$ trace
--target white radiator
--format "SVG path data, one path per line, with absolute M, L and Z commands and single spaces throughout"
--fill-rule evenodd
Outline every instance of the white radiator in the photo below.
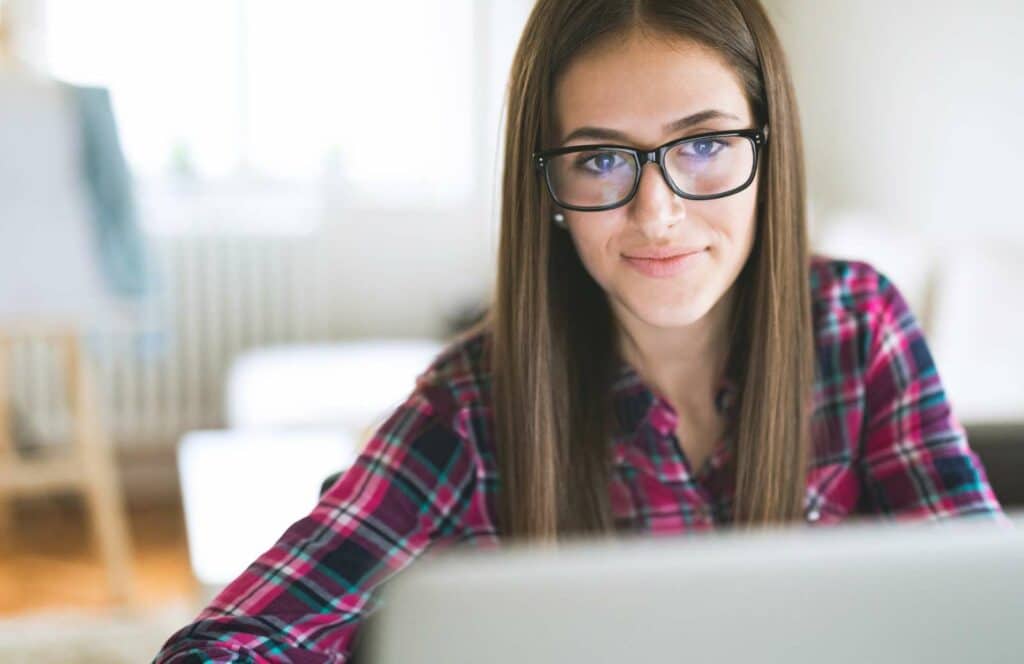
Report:
M 122 336 L 100 334 L 90 339 L 90 357 L 107 429 L 119 446 L 170 446 L 187 430 L 223 426 L 223 393 L 226 370 L 237 353 L 254 346 L 303 341 L 322 341 L 330 339 L 330 295 L 323 244 L 315 234 L 299 236 L 169 236 L 153 238 L 151 246 L 160 270 L 164 297 L 161 304 L 168 326 L 165 342 L 146 352 L 136 352 Z M 21 427 L 21 440 L 43 444 L 66 440 L 69 429 L 60 362 L 61 350 L 38 339 L 28 338 L 14 343 L 11 361 L 13 406 Z

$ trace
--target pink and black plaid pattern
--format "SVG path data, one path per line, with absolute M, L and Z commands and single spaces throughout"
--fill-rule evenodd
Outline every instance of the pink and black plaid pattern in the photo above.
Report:
M 275 545 L 223 590 L 194 622 L 172 635 L 154 661 L 161 663 L 222 662 L 277 662 L 318 663 L 349 661 L 358 628 L 376 608 L 377 589 L 419 556 L 456 543 L 488 548 L 499 546 L 495 498 L 498 485 L 485 336 L 477 336 L 448 348 L 419 379 L 415 390 L 379 429 L 352 467 L 331 487 L 311 513 L 291 526 Z M 918 324 L 895 285 L 866 263 L 814 257 L 810 266 L 817 345 L 817 375 L 812 422 L 814 453 L 807 480 L 805 515 L 808 525 L 830 524 L 856 518 L 932 520 L 972 515 L 1005 519 L 983 471 L 951 409 Z M 674 435 L 677 415 L 668 401 L 648 388 L 633 368 L 624 363 L 614 384 L 616 427 L 610 445 L 614 471 L 609 487 L 616 524 L 621 533 L 675 535 L 713 530 L 731 522 L 733 439 L 727 435 L 700 469 L 692 470 Z M 715 401 L 724 417 L 733 417 L 737 384 L 724 376 Z

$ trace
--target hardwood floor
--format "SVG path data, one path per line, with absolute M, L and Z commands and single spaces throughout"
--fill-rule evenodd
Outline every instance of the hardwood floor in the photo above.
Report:
M 53 609 L 82 608 L 108 609 L 115 606 L 107 596 L 105 571 L 95 553 L 81 503 L 69 495 L 65 497 L 19 501 L 15 504 L 11 532 L 4 534 L 0 547 L 0 617 Z M 136 583 L 135 607 L 142 608 L 194 596 L 197 588 L 190 569 L 183 517 L 180 504 L 158 504 L 132 507 L 129 513 L 134 551 L 134 571 Z

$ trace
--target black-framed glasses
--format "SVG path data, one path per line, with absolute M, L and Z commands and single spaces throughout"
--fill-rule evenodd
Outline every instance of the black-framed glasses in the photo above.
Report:
M 671 141 L 650 151 L 622 145 L 583 145 L 540 151 L 533 154 L 536 167 L 543 175 L 552 199 L 562 208 L 580 211 L 599 211 L 612 209 L 627 204 L 638 191 L 643 166 L 650 162 L 657 164 L 669 188 L 680 197 L 692 200 L 705 200 L 725 197 L 745 189 L 754 180 L 761 147 L 767 144 L 768 125 L 761 129 L 753 129 L 711 132 Z

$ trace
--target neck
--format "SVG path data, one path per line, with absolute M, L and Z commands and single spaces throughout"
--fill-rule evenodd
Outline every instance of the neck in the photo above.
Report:
M 619 317 L 619 349 L 623 359 L 632 365 L 649 385 L 668 399 L 677 408 L 702 408 L 713 398 L 714 389 L 725 371 L 731 345 L 730 324 L 736 288 L 731 288 L 702 318 L 687 326 L 676 328 L 656 328 L 628 315 Z

